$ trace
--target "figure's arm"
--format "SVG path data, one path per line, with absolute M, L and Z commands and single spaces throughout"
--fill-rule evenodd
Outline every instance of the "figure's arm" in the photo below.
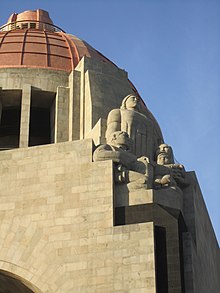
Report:
M 135 160 L 137 158 L 132 154 L 131 153 L 121 150 L 122 151 L 112 149 L 112 147 L 108 145 L 100 145 L 95 151 L 93 155 L 93 160 L 96 161 L 100 161 L 111 160 L 116 163 L 120 163 L 129 169 Z

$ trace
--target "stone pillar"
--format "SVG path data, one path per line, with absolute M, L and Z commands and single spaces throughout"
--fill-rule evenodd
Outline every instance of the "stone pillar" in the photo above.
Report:
M 56 99 L 55 112 L 55 143 L 68 141 L 69 139 L 69 88 L 67 87 L 59 86 L 57 89 Z
M 76 70 L 75 70 L 73 71 L 72 71 L 69 77 L 70 96 L 69 107 L 69 141 L 75 140 L 79 140 L 80 138 L 80 96 L 81 76 L 81 72 Z
M 74 94 L 73 95 L 74 91 L 74 71 L 72 71 L 69 76 L 69 141 L 70 141 L 74 140 L 72 139 L 73 135 L 73 110 L 74 110 L 73 106 Z
M 29 84 L 25 84 L 22 89 L 22 93 L 21 110 L 20 132 L 19 148 L 20 147 L 28 147 L 29 135 L 29 129 L 30 113 L 31 95 L 31 85 Z
M 84 130 L 85 124 L 84 126 L 85 112 L 85 63 L 85 58 L 84 56 L 80 63 L 81 66 L 77 68 L 79 68 L 81 72 L 80 81 L 80 139 L 84 139 L 85 129 Z

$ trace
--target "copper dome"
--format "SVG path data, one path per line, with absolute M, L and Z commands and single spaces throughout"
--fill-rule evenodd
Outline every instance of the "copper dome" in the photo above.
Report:
M 6 25 L 2 26 L 0 29 L 0 68 L 9 67 L 20 67 L 43 68 L 62 70 L 69 72 L 75 68 L 83 56 L 98 58 L 106 62 L 111 62 L 100 53 L 90 46 L 87 43 L 72 35 L 67 34 L 59 28 L 55 26 L 49 16 L 48 12 L 39 9 L 34 11 L 28 11 L 18 14 L 12 14 Z

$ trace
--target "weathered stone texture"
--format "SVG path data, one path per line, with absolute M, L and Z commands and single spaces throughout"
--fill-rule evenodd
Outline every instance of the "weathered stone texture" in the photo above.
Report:
M 220 254 L 219 247 L 208 213 L 196 176 L 194 172 L 190 172 L 189 174 L 192 184 L 188 187 L 184 193 L 184 213 L 185 219 L 189 232 L 184 234 L 183 245 L 184 243 L 185 280 L 187 292 L 206 292 L 215 293 L 220 287 L 220 280 L 219 276 L 220 270 L 220 265 L 219 258 Z
M 155 292 L 154 231 L 153 223 L 147 223 L 113 227 L 113 191 L 112 162 L 92 162 L 92 140 L 87 140 L 70 142 L 0 152 L 0 172 L 1 180 L 0 203 L 0 269 L 10 272 L 31 283 L 34 288 L 35 292 L 129 292 Z
M 58 86 L 68 86 L 68 82 L 69 74 L 65 72 L 45 69 L 36 68 L 0 68 L 0 82 L 2 89 L 22 89 L 24 84 L 30 84 L 35 87 L 44 90 L 55 92 Z
M 69 104 L 70 106 L 69 97 L 69 88 L 67 87 L 63 87 L 59 86 L 57 89 L 56 101 L 55 116 L 55 143 L 60 142 L 64 142 L 69 140 L 69 111 Z

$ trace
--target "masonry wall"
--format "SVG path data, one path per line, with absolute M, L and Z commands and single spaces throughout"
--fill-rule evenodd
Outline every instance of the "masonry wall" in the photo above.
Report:
M 69 74 L 63 71 L 35 68 L 0 68 L 0 86 L 4 89 L 22 89 L 24 84 L 30 84 L 35 87 L 43 90 L 52 91 L 56 92 L 58 86 L 68 86 L 68 82 Z
M 92 162 L 92 141 L 90 139 L 80 141 L 61 143 L 0 152 L 0 247 L 0 270 L 8 272 L 26 284 L 35 292 L 47 293 L 58 292 L 133 292 L 156 292 L 155 283 L 154 227 L 152 222 L 113 227 L 113 195 L 112 162 Z
M 196 176 L 194 172 L 189 173 L 191 180 L 191 185 L 187 187 L 184 193 L 184 217 L 187 227 L 187 231 L 183 236 L 184 257 L 185 269 L 185 280 L 186 292 L 201 293 L 215 293 L 219 291 L 220 287 L 220 252 L 218 243 L 208 213 Z

